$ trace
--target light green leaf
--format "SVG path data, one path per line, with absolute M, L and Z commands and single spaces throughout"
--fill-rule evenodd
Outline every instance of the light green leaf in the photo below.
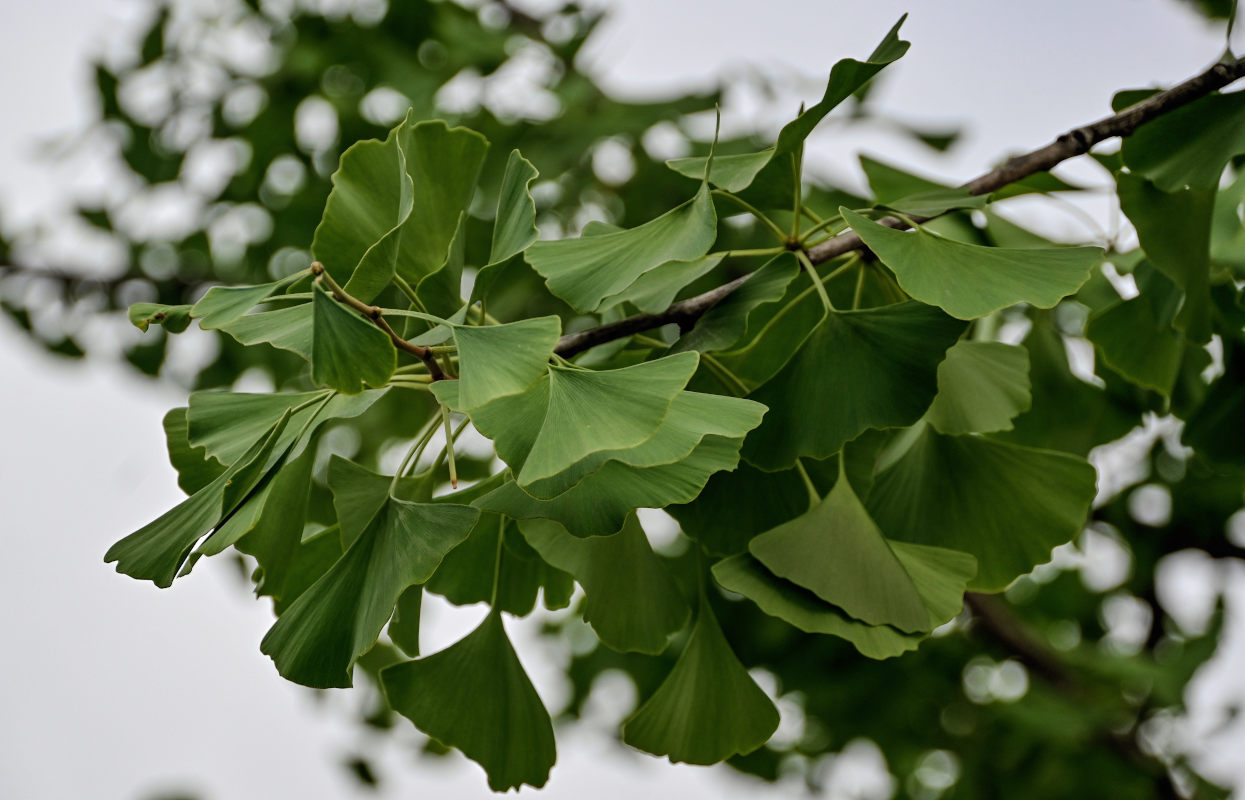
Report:
M 359 394 L 366 386 L 381 387 L 387 382 L 396 367 L 396 350 L 388 335 L 371 323 L 331 298 L 318 284 L 313 291 L 312 379 L 317 383 L 327 385 L 346 394 Z
M 526 541 L 549 563 L 571 574 L 584 587 L 585 601 L 583 616 L 605 644 L 616 650 L 657 654 L 665 650 L 670 635 L 683 628 L 689 615 L 689 609 L 670 574 L 653 551 L 634 513 L 619 533 L 611 536 L 584 538 L 571 536 L 562 525 L 550 520 L 525 520 L 518 525 Z
M 1013 429 L 1013 419 L 1030 408 L 1029 353 L 1022 347 L 993 342 L 960 341 L 947 351 L 946 357 L 938 368 L 938 393 L 926 414 L 927 421 L 941 433 L 956 434 L 975 432 L 982 433 Z
M 968 554 L 945 550 L 927 556 L 927 552 L 891 547 L 846 480 L 839 479 L 827 497 L 803 515 L 755 537 L 749 544 L 750 553 L 774 574 L 807 589 L 852 617 L 873 625 L 889 625 L 907 633 L 926 633 L 958 613 L 966 582 L 975 574 L 975 560 Z M 920 586 L 910 572 L 914 571 L 922 577 Z M 921 590 L 922 586 L 932 590 L 928 597 Z
M 712 474 L 736 467 L 741 440 L 707 435 L 687 458 L 674 464 L 647 468 L 634 468 L 613 460 L 567 491 L 550 500 L 540 500 L 527 494 L 510 480 L 473 503 L 483 509 L 522 519 L 544 518 L 558 521 L 573 535 L 581 537 L 608 535 L 620 530 L 630 512 L 637 508 L 660 508 L 672 503 L 685 503 L 696 497 Z
M 497 208 L 488 263 L 492 266 L 504 261 L 526 249 L 537 240 L 539 233 L 535 223 L 536 207 L 530 193 L 530 185 L 539 175 L 535 167 L 515 149 L 509 156 L 499 191 Z
M 956 242 L 920 228 L 912 232 L 902 232 L 878 224 L 845 208 L 840 208 L 844 218 L 865 243 L 896 276 L 901 287 L 916 300 L 938 306 L 958 319 L 974 319 L 1018 303 L 1027 303 L 1042 308 L 1051 308 L 1063 298 L 1075 292 L 1088 278 L 1091 269 L 1101 262 L 1104 251 L 1095 247 L 1071 247 L 1047 249 L 1007 249 Z
M 236 320 L 258 305 L 307 275 L 306 270 L 269 283 L 249 286 L 214 286 L 191 308 L 191 316 L 199 320 L 201 329 L 216 329 Z
M 210 483 L 155 520 L 112 545 L 105 555 L 105 563 L 117 562 L 117 572 L 142 580 L 150 580 L 161 588 L 169 587 L 197 542 L 224 520 L 263 477 L 270 457 L 288 419 L 288 413 L 230 467 Z
M 762 305 L 782 299 L 790 283 L 800 271 L 796 257 L 791 253 L 782 253 L 751 274 L 747 281 L 700 317 L 693 328 L 671 346 L 671 353 L 693 350 L 707 352 L 724 349 L 742 338 L 749 329 L 749 319 L 753 310 Z
M 542 787 L 557 757 L 551 720 L 517 657 L 503 627 L 499 612 L 494 611 L 468 636 L 444 650 L 421 659 L 385 668 L 380 679 L 390 706 L 415 724 L 417 728 L 446 746 L 456 747 L 485 769 L 491 790 L 502 792 L 525 784 Z
M 734 755 L 752 752 L 766 742 L 778 727 L 779 715 L 774 705 L 748 674 L 733 652 L 703 595 L 695 626 L 672 671 L 658 688 L 623 725 L 623 740 L 632 747 L 657 755 L 665 755 L 673 762 L 707 765 L 722 761 Z
M 937 391 L 937 367 L 966 326 L 931 306 L 909 302 L 895 305 L 829 314 L 782 370 L 750 397 L 771 408 L 760 427 L 745 442 L 743 457 L 767 472 L 791 468 L 798 457 L 826 458 L 868 429 L 910 426 L 925 413 Z
M 804 142 L 826 115 L 864 85 L 886 66 L 902 57 L 908 51 L 909 43 L 898 38 L 899 29 L 906 18 L 906 14 L 894 25 L 874 51 L 864 62 L 849 58 L 840 60 L 832 68 L 821 100 L 801 113 L 799 117 L 782 128 L 774 148 L 760 153 L 729 156 L 715 156 L 710 168 L 709 181 L 716 186 L 737 193 L 751 187 L 756 199 L 764 205 L 788 205 L 794 193 L 793 181 L 795 161 L 800 156 Z M 705 157 L 675 159 L 667 163 L 675 172 L 699 179 L 705 172 Z
M 605 299 L 598 310 L 602 312 L 625 303 L 631 303 L 640 311 L 646 313 L 659 313 L 671 305 L 679 291 L 715 268 L 724 259 L 723 255 L 713 255 L 687 261 L 672 261 L 662 264 L 643 274 L 627 288 Z
M 460 371 L 457 407 L 469 411 L 499 398 L 524 392 L 545 374 L 554 347 L 561 333 L 561 322 L 555 315 L 490 326 L 454 326 L 453 333 L 458 348 Z
M 744 553 L 718 562 L 712 569 L 714 577 L 723 588 L 742 595 L 753 602 L 765 613 L 783 620 L 803 631 L 837 636 L 851 642 L 861 654 L 874 659 L 891 658 L 916 649 L 924 638 L 924 634 L 905 634 L 887 625 L 873 626 L 852 618 L 807 590 L 775 576 L 751 555 Z
M 523 487 L 524 491 L 539 499 L 550 499 L 566 491 L 612 460 L 637 468 L 652 467 L 675 463 L 686 458 L 707 434 L 740 440 L 759 424 L 767 409 L 761 404 L 739 398 L 683 391 L 676 396 L 665 419 L 650 438 L 636 447 L 599 451 L 588 456 L 567 469 L 549 478 L 535 481 Z
M 311 302 L 249 314 L 215 326 L 241 343 L 247 345 L 266 343 L 274 347 L 295 353 L 310 362 L 312 358 L 313 319 Z
M 137 303 L 130 306 L 128 313 L 128 319 L 134 326 L 145 332 L 153 322 L 163 327 L 169 333 L 180 333 L 188 327 L 191 317 L 191 305 L 171 305 L 156 303 Z
M 1208 342 L 1212 332 L 1210 301 L 1210 255 L 1211 225 L 1216 193 L 1214 187 L 1163 191 L 1154 184 L 1135 175 L 1121 173 L 1117 175 L 1117 190 L 1122 209 L 1136 228 L 1139 240 L 1149 262 L 1174 282 L 1185 294 L 1184 302 L 1174 320 L 1175 326 L 1200 345 Z
M 1049 560 L 1053 548 L 1072 539 L 1083 527 L 1096 490 L 1096 472 L 1085 460 L 1066 454 L 1023 447 L 974 436 L 945 436 L 925 427 L 904 454 L 879 473 L 866 505 L 883 533 L 891 539 L 948 548 L 970 553 L 978 559 L 978 574 L 968 588 L 987 592 L 1003 590 L 1014 578 Z
M 319 688 L 352 686 L 351 667 L 356 659 L 372 647 L 385 623 L 389 620 L 400 594 L 409 586 L 426 582 L 449 551 L 467 537 L 480 512 L 467 506 L 405 502 L 391 497 L 337 562 L 284 612 L 261 642 L 261 652 L 271 656 L 279 672 L 290 681 Z
M 1124 162 L 1132 172 L 1150 179 L 1163 191 L 1172 192 L 1187 187 L 1212 190 L 1217 187 L 1225 166 L 1232 157 L 1245 151 L 1245 93 L 1236 92 L 1228 94 L 1214 94 L 1203 97 L 1143 125 L 1123 141 L 1121 152 Z
M 629 287 L 645 273 L 671 261 L 691 261 L 704 255 L 716 239 L 716 215 L 707 185 L 703 185 L 693 198 L 668 212 L 635 228 L 612 233 L 555 241 L 538 241 L 525 251 L 525 259 L 546 281 L 550 290 L 575 308 L 584 311 L 595 311 L 605 299 Z

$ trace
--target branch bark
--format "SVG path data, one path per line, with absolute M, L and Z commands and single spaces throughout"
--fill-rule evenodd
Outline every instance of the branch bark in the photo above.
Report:
M 1202 73 L 1115 114 L 1065 132 L 1043 147 L 1011 158 L 1002 165 L 963 184 L 974 195 L 987 194 L 1029 176 L 1049 170 L 1061 162 L 1086 153 L 1095 145 L 1110 138 L 1127 137 L 1145 123 L 1158 118 L 1245 77 L 1245 57 L 1232 62 L 1217 63 Z M 743 276 L 707 292 L 675 303 L 663 312 L 637 315 L 591 329 L 566 335 L 559 340 L 555 352 L 562 357 L 569 357 L 600 344 L 674 322 L 687 329 L 706 311 L 741 285 L 748 276 Z M 809 249 L 806 254 L 814 264 L 820 264 L 850 252 L 864 249 L 864 244 L 855 232 L 849 231 Z M 893 217 L 885 217 L 880 223 L 898 229 L 907 229 L 908 223 Z

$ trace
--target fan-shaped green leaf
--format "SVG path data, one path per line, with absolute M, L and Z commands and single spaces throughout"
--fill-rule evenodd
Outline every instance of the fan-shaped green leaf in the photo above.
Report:
M 1130 170 L 1155 182 L 1162 191 L 1173 192 L 1188 186 L 1198 189 L 1216 189 L 1227 162 L 1234 156 L 1245 152 L 1245 93 L 1235 92 L 1230 94 L 1211 94 L 1144 124 L 1124 140 L 1121 151 L 1124 162 Z
M 522 519 L 543 518 L 558 521 L 573 535 L 583 537 L 613 534 L 621 528 L 628 514 L 635 508 L 660 508 L 672 503 L 687 502 L 696 497 L 712 473 L 735 468 L 741 440 L 707 435 L 687 458 L 677 463 L 647 468 L 634 468 L 613 460 L 567 491 L 550 500 L 540 500 L 529 495 L 510 480 L 473 503 L 483 509 Z
M 510 153 L 500 187 L 489 258 L 489 265 L 498 264 L 523 251 L 538 239 L 539 233 L 535 223 L 536 207 L 530 193 L 530 186 L 539 174 L 536 168 L 516 150 Z
M 390 706 L 413 722 L 418 729 L 445 745 L 455 747 L 484 768 L 491 789 L 499 792 L 524 785 L 543 786 L 557 757 L 551 720 L 516 655 L 503 628 L 499 611 L 492 611 L 470 635 L 446 649 L 426 657 L 382 670 L 381 682 Z
M 1086 326 L 1086 337 L 1090 340 L 1105 363 L 1132 382 L 1170 397 L 1179 372 L 1186 345 L 1186 338 L 1171 326 L 1182 300 L 1181 293 L 1173 283 L 1146 262 L 1134 272 L 1140 293 L 1132 299 L 1120 300 L 1093 315 Z
M 404 589 L 429 579 L 447 552 L 466 538 L 480 513 L 466 505 L 407 503 L 391 497 L 337 562 L 287 609 L 261 642 L 261 651 L 272 657 L 280 673 L 291 681 L 318 688 L 351 686 L 350 667 L 358 657 L 371 648 Z
M 629 287 L 643 274 L 668 262 L 696 260 L 706 253 L 716 237 L 716 214 L 707 186 L 702 185 L 700 191 L 690 200 L 654 219 L 637 227 L 612 233 L 555 241 L 536 242 L 524 252 L 526 260 L 545 279 L 551 291 L 578 310 L 595 311 L 605 299 Z
M 308 274 L 303 271 L 269 283 L 249 286 L 214 286 L 191 308 L 191 316 L 199 320 L 201 329 L 216 329 L 236 320 L 256 306 Z
M 226 466 L 216 459 L 209 456 L 204 448 L 191 445 L 188 436 L 187 408 L 182 407 L 170 410 L 163 419 L 163 427 L 165 432 L 169 461 L 178 474 L 178 485 L 187 495 L 191 495 L 209 484 L 225 470 Z
M 396 350 L 388 335 L 365 319 L 335 301 L 318 285 L 313 294 L 312 380 L 347 394 L 359 394 L 366 386 L 381 387 L 388 381 L 396 366 Z
M 117 572 L 142 580 L 150 580 L 161 588 L 169 587 L 197 542 L 221 522 L 262 479 L 275 446 L 289 418 L 288 412 L 237 461 L 210 483 L 163 515 L 112 545 L 105 555 L 105 563 L 117 562 Z
M 656 267 L 640 276 L 635 282 L 621 291 L 603 300 L 599 308 L 599 313 L 629 302 L 640 311 L 647 313 L 659 313 L 671 305 L 679 291 L 714 269 L 724 259 L 723 255 L 710 255 L 688 261 L 669 261 Z
M 274 347 L 295 353 L 310 362 L 312 358 L 313 318 L 311 302 L 244 315 L 231 321 L 213 325 L 245 345 L 267 343 Z
M 545 374 L 554 347 L 561 333 L 561 323 L 557 317 L 548 316 L 492 326 L 454 326 L 453 331 L 459 354 L 460 375 L 457 404 L 459 408 L 469 411 L 499 398 L 524 392 Z
M 563 526 L 550 520 L 525 520 L 518 525 L 525 539 L 548 562 L 572 575 L 584 587 L 585 601 L 583 616 L 605 644 L 617 650 L 656 654 L 665 650 L 669 636 L 684 627 L 689 614 L 689 608 L 677 588 L 672 577 L 652 550 L 638 519 L 632 514 L 618 534 L 603 537 L 581 538 L 570 535 Z
M 927 305 L 911 302 L 896 305 L 829 314 L 784 368 L 751 396 L 771 409 L 758 429 L 747 438 L 742 455 L 748 462 L 769 471 L 791 468 L 798 457 L 826 458 L 868 429 L 908 426 L 922 416 L 937 393 L 937 367 L 963 330 L 964 324 Z
M 389 637 L 407 656 L 419 657 L 419 635 L 423 589 L 421 585 L 407 587 L 399 597 L 392 617 L 386 629 Z
M 874 659 L 890 658 L 917 649 L 925 634 L 905 634 L 887 625 L 870 625 L 850 617 L 834 606 L 825 602 L 808 590 L 774 575 L 749 554 L 743 553 L 718 562 L 712 569 L 714 577 L 723 588 L 740 594 L 753 602 L 763 611 L 807 632 L 834 635 L 851 642 L 861 654 Z
M 728 347 L 745 335 L 749 328 L 749 319 L 753 310 L 762 305 L 780 300 L 786 292 L 788 286 L 800 271 L 796 257 L 791 253 L 782 253 L 750 275 L 746 282 L 700 317 L 693 329 L 682 336 L 671 348 L 671 353 L 692 350 L 704 352 L 715 351 Z
M 1062 453 L 1026 448 L 974 436 L 946 436 L 926 428 L 917 435 L 907 451 L 878 475 L 866 506 L 884 533 L 891 539 L 949 548 L 970 553 L 978 559 L 978 574 L 968 588 L 983 591 L 1001 591 L 1017 576 L 1050 559 L 1052 549 L 1079 534 L 1096 491 L 1096 472 L 1082 459 Z
M 1102 260 L 1103 252 L 1100 248 L 1086 247 L 1017 250 L 968 244 L 951 240 L 921 229 L 911 232 L 902 232 L 878 224 L 842 207 L 844 218 L 865 243 L 896 276 L 901 287 L 915 299 L 938 306 L 958 319 L 974 319 L 1018 303 L 1027 303 L 1043 308 L 1053 307 L 1061 299 L 1073 293 L 1088 279 L 1090 270 Z
M 1022 347 L 992 342 L 959 341 L 947 351 L 945 360 L 938 366 L 938 393 L 926 414 L 928 422 L 940 432 L 949 434 L 1011 430 L 1015 417 L 1028 410 L 1030 405 L 1029 362 L 1028 352 Z
M 749 753 L 764 744 L 778 727 L 779 715 L 772 702 L 751 678 L 732 650 L 706 601 L 702 597 L 695 626 L 672 671 L 658 688 L 623 725 L 623 741 L 650 754 L 667 756 L 671 761 L 706 765 L 719 762 L 733 755 Z
M 974 558 L 964 553 L 943 550 L 926 559 L 927 552 L 891 547 L 846 480 L 839 480 L 826 498 L 803 515 L 755 537 L 748 546 L 751 553 L 775 575 L 803 587 L 852 616 L 871 625 L 886 624 L 908 633 L 928 632 L 958 612 L 965 585 L 975 572 Z M 927 597 L 909 570 L 913 561 L 931 595 Z M 951 607 L 949 616 L 939 614 Z

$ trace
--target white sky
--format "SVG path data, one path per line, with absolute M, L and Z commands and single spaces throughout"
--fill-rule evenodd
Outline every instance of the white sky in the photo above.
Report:
M 271 621 L 267 605 L 251 601 L 227 563 L 206 563 L 167 592 L 116 574 L 101 561 L 107 545 L 181 499 L 164 455 L 160 416 L 184 399 L 177 390 L 138 380 L 120 367 L 53 361 L 0 322 L 0 496 L 5 506 L 5 559 L 0 569 L 5 680 L 0 681 L 0 797 L 21 799 L 86 797 L 125 800 L 181 789 L 215 800 L 264 796 L 312 799 L 346 797 L 354 785 L 335 761 L 347 745 L 361 744 L 358 730 L 277 675 L 257 644 Z M 915 3 L 903 33 L 914 45 L 878 93 L 885 106 L 912 123 L 969 122 L 971 134 L 951 158 L 932 168 L 948 179 L 965 180 L 1010 151 L 1040 145 L 1067 128 L 1102 116 L 1115 89 L 1173 82 L 1196 73 L 1219 55 L 1223 39 L 1173 0 L 1054 0 L 1040 4 L 974 0 Z M 750 63 L 804 81 L 770 108 L 745 91 L 728 97 L 727 125 L 764 111 L 776 129 L 803 100 L 818 97 L 827 68 L 841 56 L 864 57 L 906 7 L 893 1 L 771 0 L 761 4 L 710 0 L 628 0 L 616 9 L 589 54 L 606 86 L 626 95 L 668 91 Z M 0 2 L 0 166 L 0 220 L 37 218 L 64 189 L 33 156 L 39 138 L 71 131 L 89 116 L 88 55 L 108 46 L 137 5 L 129 0 Z M 764 789 L 719 770 L 679 767 L 626 751 L 603 734 L 589 731 L 559 737 L 559 761 L 545 795 L 560 798 L 634 795 L 661 798 L 753 796 Z M 391 741 L 379 759 L 389 782 L 380 796 L 488 797 L 481 771 L 456 759 L 448 767 L 415 762 Z M 854 153 L 862 149 L 915 163 L 921 154 L 883 131 L 840 137 L 831 124 L 810 142 L 810 162 L 824 173 L 858 181 Z M 1217 679 L 1200 681 L 1198 698 L 1245 701 L 1245 690 L 1224 663 Z M 546 696 L 558 692 L 550 657 L 529 646 L 520 650 Z M 1233 775 L 1242 740 L 1211 742 L 1211 763 Z M 1225 647 L 1243 656 L 1239 629 Z M 351 699 L 338 691 L 329 704 L 341 710 Z M 438 630 L 449 631 L 463 621 L 443 616 Z M 798 793 L 789 786 L 770 790 L 775 796 Z M 619 714 L 607 701 L 601 715 Z

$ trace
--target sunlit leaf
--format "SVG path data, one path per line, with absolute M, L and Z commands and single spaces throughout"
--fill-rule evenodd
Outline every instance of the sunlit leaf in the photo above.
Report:
M 702 598 L 694 628 L 672 671 L 661 685 L 623 725 L 623 740 L 633 747 L 653 754 L 666 756 L 673 762 L 709 765 L 737 754 L 749 753 L 764 744 L 778 727 L 779 715 L 774 705 L 748 674 L 733 652 L 707 602 Z
M 1048 309 L 1077 290 L 1088 278 L 1090 270 L 1102 260 L 1103 250 L 1093 247 L 1069 247 L 1040 250 L 1020 250 L 981 246 L 954 241 L 920 228 L 911 232 L 902 232 L 875 223 L 847 209 L 841 209 L 845 219 L 866 244 L 895 275 L 901 287 L 915 299 L 940 307 L 953 316 L 967 321 L 1018 303 L 1026 303 Z
M 415 726 L 444 745 L 457 748 L 485 769 L 490 788 L 499 792 L 525 784 L 542 787 L 557 756 L 551 719 L 522 667 L 502 625 L 500 613 L 493 610 L 471 634 L 442 651 L 423 658 L 384 669 L 380 677 L 390 706 L 413 722 Z

